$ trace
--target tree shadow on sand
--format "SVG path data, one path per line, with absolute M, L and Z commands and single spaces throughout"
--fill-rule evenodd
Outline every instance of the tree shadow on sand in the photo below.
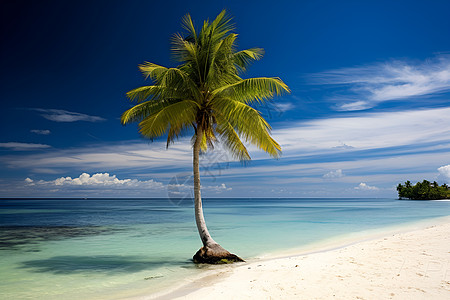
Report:
M 20 268 L 27 269 L 32 272 L 43 273 L 51 273 L 59 275 L 64 274 L 87 273 L 103 273 L 107 274 L 122 273 L 133 273 L 145 270 L 149 270 L 163 266 L 172 267 L 175 265 L 181 266 L 191 264 L 191 261 L 175 261 L 168 258 L 163 258 L 158 261 L 153 261 L 143 257 L 137 256 L 104 255 L 102 256 L 57 256 L 46 259 L 38 260 L 33 260 L 22 262 Z

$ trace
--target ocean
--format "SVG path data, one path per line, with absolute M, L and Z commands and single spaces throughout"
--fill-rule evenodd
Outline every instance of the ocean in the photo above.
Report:
M 192 255 L 202 246 L 195 225 L 192 199 L 0 199 L 0 299 L 119 299 L 163 291 L 183 283 L 218 266 L 198 266 L 192 263 Z M 391 199 L 273 199 L 269 198 L 259 199 L 216 199 L 204 199 L 204 213 L 209 230 L 215 240 L 228 250 L 247 260 L 280 255 L 291 249 L 298 248 L 351 235 L 363 236 L 367 233 L 428 219 L 450 215 L 450 201 L 410 201 Z

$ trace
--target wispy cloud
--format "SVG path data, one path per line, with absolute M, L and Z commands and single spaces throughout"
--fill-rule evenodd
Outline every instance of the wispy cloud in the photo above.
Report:
M 263 196 L 276 185 L 292 192 L 292 196 L 343 196 L 363 194 L 363 189 L 353 189 L 361 183 L 379 188 L 378 194 L 395 196 L 395 189 L 391 189 L 396 183 L 423 179 L 438 180 L 438 168 L 448 165 L 448 154 L 450 145 L 450 108 L 377 113 L 368 113 L 338 118 L 319 119 L 303 122 L 289 123 L 283 128 L 273 130 L 273 136 L 283 147 L 283 157 L 279 160 L 273 160 L 266 154 L 254 148 L 249 149 L 253 159 L 245 168 L 239 163 L 227 161 L 227 157 L 214 150 L 213 155 L 202 155 L 201 160 L 202 184 L 208 193 L 215 195 L 215 190 L 227 192 L 227 196 L 237 196 L 250 193 L 250 187 L 258 187 L 252 195 Z M 192 150 L 188 138 L 184 138 L 166 150 L 164 141 L 156 141 L 149 144 L 138 140 L 115 143 L 93 144 L 87 147 L 64 149 L 53 149 L 40 153 L 17 153 L 0 156 L 0 166 L 17 170 L 28 170 L 27 176 L 33 179 L 29 174 L 39 174 L 49 180 L 48 175 L 52 173 L 65 174 L 79 174 L 83 172 L 94 174 L 99 170 L 120 175 L 119 181 L 125 178 L 150 178 L 159 182 L 168 183 L 164 186 L 169 190 L 171 178 L 181 173 L 192 174 Z M 184 193 L 188 183 L 182 180 L 173 183 L 178 185 L 172 187 L 174 192 Z M 167 195 L 167 191 L 159 191 L 159 196 Z M 66 184 L 61 187 L 67 188 L 76 186 Z M 332 193 L 327 195 L 327 189 L 333 189 Z M 444 175 L 446 167 L 439 170 Z
M 398 60 L 382 63 L 378 63 L 370 65 L 332 70 L 322 72 L 310 75 L 312 84 L 330 85 L 340 89 L 342 94 L 333 98 L 337 103 L 336 109 L 346 111 L 361 110 L 371 108 L 382 102 L 387 101 L 405 99 L 420 96 L 429 96 L 444 92 L 450 91 L 450 55 L 440 55 L 422 62 L 415 62 Z
M 293 104 L 289 102 L 284 102 L 286 103 L 278 103 L 275 105 L 277 109 L 281 112 L 285 112 L 293 109 L 294 107 L 294 105 Z
M 419 151 L 431 152 L 443 150 L 450 142 L 450 108 L 398 112 L 369 113 L 356 117 L 349 117 L 321 119 L 304 122 L 291 123 L 284 128 L 273 130 L 273 137 L 281 144 L 283 151 L 283 156 L 282 160 L 303 157 L 309 157 L 308 164 L 313 163 L 311 157 L 317 157 L 326 155 L 328 161 L 336 160 L 339 153 L 362 151 L 369 153 L 380 153 L 366 151 L 382 151 L 381 155 L 385 158 L 410 151 L 412 155 Z M 11 168 L 37 169 L 42 168 L 48 169 L 73 168 L 85 171 L 94 171 L 99 168 L 106 170 L 134 170 L 138 172 L 153 172 L 158 169 L 158 176 L 164 173 L 173 175 L 185 171 L 191 171 L 192 165 L 191 146 L 188 139 L 183 139 L 166 150 L 164 141 L 156 141 L 150 144 L 139 141 L 131 141 L 109 144 L 95 144 L 85 148 L 55 149 L 47 153 L 20 155 L 4 155 L 0 160 L 5 165 Z M 254 161 L 269 159 L 268 155 L 251 146 L 250 151 Z M 227 163 L 221 158 L 216 160 L 207 155 L 202 157 L 203 164 Z M 334 168 L 329 168 L 325 173 L 322 169 L 320 177 Z M 338 167 L 333 170 L 346 168 Z M 214 153 L 219 154 L 215 149 Z
M 40 135 L 48 135 L 52 132 L 49 130 L 42 130 L 32 129 L 34 130 L 30 130 L 30 132 Z
M 399 112 L 367 113 L 362 115 L 338 118 L 321 119 L 304 122 L 292 123 L 286 128 L 273 130 L 274 137 L 282 146 L 285 156 L 291 153 L 308 153 L 327 150 L 343 151 L 369 149 L 376 149 L 409 145 L 417 147 L 425 143 L 439 143 L 444 144 L 450 142 L 450 108 L 438 108 L 440 109 L 416 110 Z
M 99 122 L 107 120 L 98 116 L 93 116 L 85 114 L 63 110 L 57 109 L 48 109 L 34 108 L 30 109 L 41 113 L 41 116 L 49 120 L 57 122 L 74 122 L 78 121 L 95 122 Z
M 28 151 L 39 150 L 44 149 L 52 147 L 51 146 L 44 144 L 27 143 L 15 142 L 7 142 L 5 143 L 0 143 L 0 148 L 3 148 L 16 151 Z
M 106 170 L 147 170 L 152 171 L 162 169 L 173 172 L 174 169 L 185 168 L 192 169 L 191 151 L 189 142 L 172 145 L 167 151 L 164 142 L 156 142 L 149 144 L 139 141 L 128 141 L 127 143 L 115 144 L 95 144 L 88 147 L 65 149 L 55 149 L 48 153 L 43 153 L 27 155 L 5 155 L 0 158 L 1 162 L 12 168 L 21 168 L 39 170 L 40 168 L 51 169 L 57 169 L 61 171 L 77 170 L 90 171 L 95 171 L 99 169 Z

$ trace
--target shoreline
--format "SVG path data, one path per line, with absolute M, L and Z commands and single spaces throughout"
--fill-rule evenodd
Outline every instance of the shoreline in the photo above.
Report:
M 348 264 L 355 264 L 350 259 L 362 254 L 354 249 L 361 247 L 368 249 L 391 239 L 401 239 L 410 234 L 413 244 L 422 241 L 417 239 L 416 235 L 423 235 L 423 231 L 429 231 L 434 228 L 438 228 L 446 233 L 447 240 L 442 240 L 443 247 L 450 244 L 450 216 L 443 217 L 421 220 L 410 223 L 350 234 L 293 249 L 289 249 L 275 253 L 268 253 L 239 264 L 216 266 L 198 276 L 190 278 L 167 291 L 128 298 L 133 300 L 144 299 L 156 299 L 160 300 L 173 299 L 200 299 L 209 297 L 226 299 L 235 298 L 280 298 L 285 299 L 295 297 L 297 282 L 291 282 L 293 276 L 298 275 L 298 270 L 302 270 L 301 265 L 304 261 L 309 261 L 311 270 L 307 278 L 302 278 L 300 282 L 308 282 L 319 276 L 330 276 L 328 269 L 320 274 L 315 271 L 321 266 L 317 265 L 317 261 L 335 259 L 344 252 L 353 251 L 352 256 L 347 257 Z M 443 249 L 443 261 L 435 257 L 433 263 L 441 265 L 444 279 L 442 290 L 446 297 L 450 299 L 450 245 L 446 253 Z M 397 248 L 391 246 L 390 254 L 388 250 L 387 256 L 406 251 L 405 246 Z M 267 277 L 268 274 L 270 278 L 265 279 L 266 286 L 259 286 L 258 281 L 252 277 Z M 272 273 L 287 273 L 277 280 L 271 277 Z M 286 270 L 283 266 L 289 264 L 294 265 L 294 269 Z M 311 294 L 307 297 L 326 299 L 319 295 Z M 371 252 L 377 261 L 384 257 L 377 257 L 377 251 Z M 338 286 L 344 278 L 336 277 Z M 300 286 L 298 289 L 299 295 L 305 295 Z M 417 291 L 414 286 L 408 286 L 412 292 Z M 287 287 L 281 287 L 289 282 L 294 285 Z M 396 293 L 392 292 L 393 296 L 389 294 L 385 297 L 395 297 Z M 340 296 L 353 297 L 352 293 Z M 423 249 L 424 252 L 433 251 L 433 249 Z M 406 267 L 403 259 L 403 264 L 400 268 Z M 427 233 L 421 238 L 428 238 Z M 377 275 L 383 276 L 383 272 Z M 366 266 L 371 264 L 367 261 Z M 364 255 L 371 251 L 366 251 Z M 284 290 L 286 295 L 282 295 Z

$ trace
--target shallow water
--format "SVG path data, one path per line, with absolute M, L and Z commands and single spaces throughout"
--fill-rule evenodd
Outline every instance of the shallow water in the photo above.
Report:
M 193 218 L 192 200 L 146 199 L 45 199 L 35 200 L 1 199 L 0 204 L 0 299 L 114 299 L 141 293 L 160 291 L 179 283 L 185 278 L 204 272 L 204 268 L 195 266 L 190 259 L 200 245 Z M 314 243 L 342 235 L 393 226 L 430 218 L 450 215 L 450 202 L 430 201 L 402 201 L 391 199 L 204 199 L 204 207 L 206 220 L 212 235 L 222 246 L 246 259 Z

